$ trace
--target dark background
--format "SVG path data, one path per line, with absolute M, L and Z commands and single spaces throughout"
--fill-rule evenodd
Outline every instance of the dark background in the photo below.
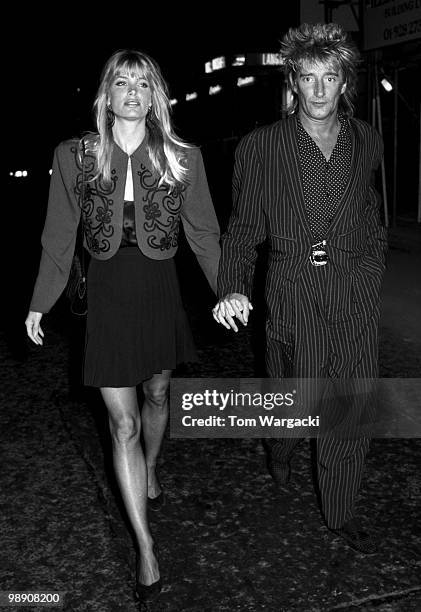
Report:
M 21 87 L 14 89 L 26 110 L 14 124 L 12 129 L 17 131 L 18 140 L 13 143 L 12 161 L 30 165 L 34 163 L 32 147 L 28 147 L 28 139 L 39 137 L 42 132 L 42 151 L 47 151 L 61 139 L 93 126 L 90 113 L 104 63 L 113 52 L 121 48 L 137 48 L 153 56 L 158 62 L 169 85 L 171 96 L 187 91 L 204 72 L 204 63 L 213 57 L 230 53 L 279 50 L 279 40 L 287 28 L 298 23 L 297 3 L 292 2 L 283 8 L 272 9 L 263 15 L 256 14 L 256 8 L 251 12 L 239 3 L 238 8 L 239 16 L 228 16 L 215 5 L 198 3 L 190 10 L 173 11 L 148 4 L 118 11 L 116 6 L 105 15 L 88 16 L 84 13 L 78 16 L 76 11 L 62 17 L 49 14 L 44 22 L 37 18 L 33 27 L 28 15 L 23 16 L 23 21 L 18 21 L 19 35 L 12 39 L 10 56 L 12 61 L 15 85 L 17 78 Z M 192 131 L 200 132 L 202 128 L 198 125 Z M 204 116 L 200 123 L 205 123 L 210 119 Z

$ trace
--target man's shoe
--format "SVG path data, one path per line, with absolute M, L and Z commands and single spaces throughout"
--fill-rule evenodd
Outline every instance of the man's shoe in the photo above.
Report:
M 283 463 L 278 461 L 269 460 L 268 467 L 269 472 L 274 482 L 277 487 L 284 487 L 288 485 L 290 481 L 291 473 L 291 469 L 290 462 Z
M 331 532 L 345 540 L 352 549 L 363 554 L 368 554 L 366 555 L 375 554 L 378 550 L 377 545 L 368 531 L 364 530 L 358 520 L 354 518 L 349 520 L 339 529 L 330 529 Z

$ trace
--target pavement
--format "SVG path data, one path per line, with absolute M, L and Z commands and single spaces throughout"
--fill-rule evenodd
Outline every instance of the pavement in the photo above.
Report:
M 324 526 L 317 503 L 313 474 L 313 444 L 305 440 L 294 455 L 292 481 L 287 491 L 277 492 L 267 474 L 261 439 L 172 439 L 167 431 L 161 456 L 160 476 L 168 501 L 159 512 L 151 513 L 151 529 L 158 543 L 164 590 L 152 610 L 183 612 L 231 611 L 318 612 L 345 610 L 417 611 L 421 609 L 421 565 L 419 519 L 421 496 L 421 439 L 373 439 L 357 506 L 363 522 L 373 526 L 381 541 L 378 554 L 366 557 L 350 550 Z M 138 609 L 133 599 L 134 555 L 132 541 L 111 469 L 111 454 L 105 412 L 96 391 L 80 389 L 75 357 L 83 337 L 83 325 L 69 316 L 63 301 L 46 320 L 46 341 L 43 349 L 27 344 L 5 327 L 0 337 L 2 359 L 0 407 L 1 468 L 0 473 L 0 591 L 61 593 L 64 611 L 132 612 Z M 418 224 L 396 228 L 390 234 L 389 262 L 384 287 L 380 342 L 380 373 L 382 377 L 419 378 L 421 373 L 420 296 L 421 233 Z M 212 297 L 189 254 L 182 254 L 179 263 L 180 278 L 187 310 L 199 351 L 200 363 L 182 367 L 176 374 L 185 377 L 249 377 L 256 374 L 256 356 L 253 350 L 253 325 L 235 335 L 215 327 L 209 313 Z M 29 610 L 41 610 L 44 606 L 30 606 Z

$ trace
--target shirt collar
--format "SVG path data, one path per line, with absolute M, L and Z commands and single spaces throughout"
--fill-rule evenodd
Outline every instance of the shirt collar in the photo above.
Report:
M 341 113 L 338 113 L 338 119 L 340 123 L 341 129 L 343 128 L 344 130 L 348 128 L 349 123 L 348 118 L 345 114 Z M 296 116 L 296 120 L 298 127 L 306 133 L 307 133 L 304 127 L 303 126 L 298 113 L 296 113 L 295 118 Z
M 296 116 L 296 120 L 298 140 L 300 144 L 306 144 L 310 146 L 317 146 L 311 137 L 305 129 L 297 112 Z M 346 138 L 349 131 L 349 121 L 347 116 L 342 113 L 338 113 L 338 119 L 340 123 L 340 130 L 338 136 L 338 141 Z

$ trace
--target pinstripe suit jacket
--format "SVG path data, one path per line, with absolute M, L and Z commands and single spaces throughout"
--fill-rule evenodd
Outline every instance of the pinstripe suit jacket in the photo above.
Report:
M 269 259 L 266 283 L 266 296 L 268 324 L 281 341 L 285 336 L 283 329 L 290 338 L 297 323 L 295 306 L 298 298 L 297 288 L 301 282 L 311 284 L 311 275 L 320 273 L 320 269 L 312 267 L 309 258 L 314 240 L 306 217 L 296 133 L 296 118 L 292 116 L 287 119 L 253 131 L 242 139 L 237 147 L 233 181 L 233 208 L 228 228 L 222 239 L 222 255 L 219 269 L 218 292 L 220 298 L 235 291 L 250 296 L 256 257 L 256 246 L 267 239 L 269 247 Z M 329 261 L 325 267 L 329 280 L 329 306 L 327 315 L 330 323 L 341 322 L 354 318 L 368 318 L 378 310 L 380 287 L 385 266 L 386 234 L 379 221 L 377 194 L 371 184 L 372 173 L 377 167 L 382 157 L 382 142 L 377 132 L 365 122 L 351 118 L 349 122 L 352 151 L 350 178 L 338 205 L 336 212 L 326 236 Z

